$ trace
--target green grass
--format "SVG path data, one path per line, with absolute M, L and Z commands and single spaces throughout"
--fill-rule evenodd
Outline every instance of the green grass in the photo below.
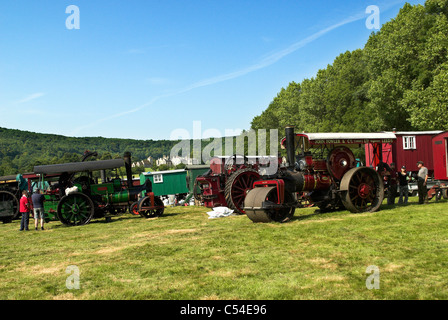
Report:
M 18 232 L 20 220 L 9 224 L 0 224 L 0 299 L 243 299 L 448 299 L 448 202 L 444 200 L 437 203 L 433 201 L 426 205 L 417 205 L 412 197 L 410 205 L 390 207 L 384 204 L 381 211 L 369 214 L 352 214 L 346 211 L 315 215 L 313 208 L 297 209 L 294 219 L 288 223 L 253 224 L 246 216 L 234 216 L 208 220 L 207 208 L 195 207 L 181 207 L 167 208 L 163 217 L 152 219 L 145 219 L 127 214 L 120 215 L 107 224 L 101 219 L 80 227 L 66 227 L 58 222 L 47 223 L 45 231 L 34 231 L 34 219 L 30 220 L 31 232 Z M 366 289 L 366 267 L 376 265 L 380 271 L 380 289 Z M 76 265 L 80 272 L 80 289 L 66 289 L 66 267 Z

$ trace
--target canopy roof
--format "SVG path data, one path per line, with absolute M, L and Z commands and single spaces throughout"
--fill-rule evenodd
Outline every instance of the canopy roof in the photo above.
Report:
M 297 136 L 303 136 L 307 137 L 311 144 L 354 144 L 377 143 L 386 143 L 393 142 L 396 138 L 395 134 L 391 133 L 384 132 L 376 133 L 352 133 L 311 133 L 297 134 Z
M 341 133 L 300 133 L 296 134 L 296 143 L 301 144 L 301 140 L 305 139 L 309 143 L 309 147 L 325 145 L 355 145 L 371 143 L 391 143 L 395 142 L 396 138 L 395 134 L 391 132 L 361 133 L 351 132 L 343 132 Z M 281 142 L 282 148 L 284 147 L 285 139 L 287 138 L 283 138 Z
M 112 160 L 103 160 L 93 161 L 79 162 L 50 165 L 34 166 L 34 173 L 39 174 L 56 174 L 65 172 L 70 173 L 85 171 L 90 171 L 112 169 L 122 167 L 124 166 L 124 159 L 114 159 Z

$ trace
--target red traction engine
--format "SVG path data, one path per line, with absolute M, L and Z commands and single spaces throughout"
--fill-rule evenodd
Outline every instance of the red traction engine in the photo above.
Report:
M 327 139 L 319 139 L 319 135 L 324 136 L 324 134 L 294 134 L 294 127 L 285 128 L 286 136 L 281 143 L 282 148 L 286 148 L 287 156 L 287 166 L 280 167 L 275 175 L 265 177 L 261 180 L 255 181 L 252 189 L 248 192 L 244 202 L 244 209 L 247 216 L 254 222 L 288 221 L 293 215 L 296 208 L 302 206 L 296 195 L 300 194 L 305 195 L 308 201 L 319 207 L 321 211 L 346 209 L 354 213 L 378 211 L 384 196 L 384 187 L 381 177 L 373 168 L 365 167 L 358 167 L 354 154 L 347 146 L 375 142 L 377 138 L 385 138 L 376 134 L 370 134 L 370 140 L 365 138 L 362 134 L 327 134 Z M 357 135 L 363 137 L 359 139 L 353 139 Z
M 260 179 L 259 168 L 258 162 L 253 163 L 249 163 L 248 157 L 234 155 L 226 159 L 225 157 L 215 157 L 211 159 L 209 171 L 202 175 L 197 177 L 195 181 L 195 199 L 203 202 L 205 207 L 211 208 L 221 206 L 225 206 L 233 209 L 235 213 L 241 214 L 245 214 L 243 206 L 245 196 L 252 187 L 255 181 Z

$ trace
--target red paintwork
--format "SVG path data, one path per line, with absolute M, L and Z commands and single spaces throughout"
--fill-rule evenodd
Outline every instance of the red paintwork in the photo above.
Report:
M 448 163 L 447 165 L 448 157 L 448 132 L 444 132 L 437 135 L 432 138 L 432 151 L 434 171 L 434 178 L 438 180 L 448 180 Z
M 440 180 L 448 180 L 447 163 L 447 146 L 448 132 L 443 132 L 439 134 L 431 133 L 418 134 L 408 133 L 396 133 L 397 138 L 395 144 L 382 144 L 382 152 L 383 162 L 389 164 L 394 162 L 398 171 L 404 165 L 408 171 L 418 172 L 417 162 L 422 160 L 429 171 L 430 176 L 434 173 L 434 178 Z M 374 161 L 373 148 L 372 144 L 366 144 L 365 149 L 367 166 L 372 165 L 375 167 L 378 163 Z M 416 149 L 411 149 L 405 150 L 403 146 L 403 136 L 415 136 Z
M 284 194 L 285 184 L 283 180 L 281 179 L 273 179 L 271 180 L 266 180 L 258 181 L 254 182 L 253 186 L 254 188 L 259 187 L 261 187 L 276 186 L 277 194 L 277 198 L 278 204 L 283 204 L 284 200 Z

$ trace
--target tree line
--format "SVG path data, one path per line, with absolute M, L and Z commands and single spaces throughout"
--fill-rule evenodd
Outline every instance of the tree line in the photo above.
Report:
M 95 151 L 99 154 L 95 159 L 102 160 L 113 159 L 123 157 L 124 152 L 128 151 L 132 153 L 132 159 L 135 161 L 146 159 L 149 155 L 156 158 L 170 153 L 171 148 L 179 141 L 163 140 L 143 140 L 123 139 L 96 137 L 86 137 L 78 138 L 59 135 L 37 133 L 12 129 L 0 128 L 0 176 L 12 174 L 31 172 L 33 171 L 34 166 L 80 161 L 83 155 L 86 150 Z
M 399 130 L 448 130 L 448 0 L 427 0 L 424 5 L 411 5 L 406 3 L 395 18 L 384 24 L 380 30 L 371 34 L 364 48 L 342 53 L 327 67 L 318 71 L 315 77 L 298 82 L 291 82 L 286 88 L 282 88 L 266 109 L 252 120 L 251 129 L 269 128 L 282 130 L 286 125 L 295 125 L 298 130 L 310 132 L 367 132 Z

